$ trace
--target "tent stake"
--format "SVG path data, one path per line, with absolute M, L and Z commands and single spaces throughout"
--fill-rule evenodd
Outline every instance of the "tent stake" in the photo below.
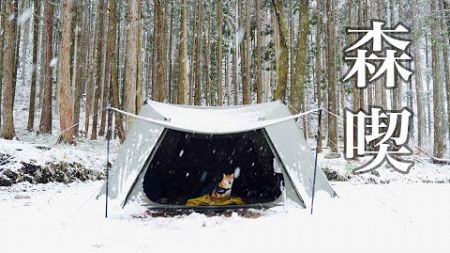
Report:
M 322 110 L 319 110 L 318 117 L 318 121 L 317 140 L 316 145 L 315 162 L 314 169 L 313 184 L 312 189 L 311 208 L 311 215 L 313 214 L 313 210 L 315 193 L 316 174 L 317 170 L 318 156 L 318 152 L 320 140 L 321 118 Z
M 110 142 L 112 135 L 111 127 L 112 119 L 112 110 L 111 110 L 108 105 L 107 110 L 108 114 L 107 131 L 106 135 L 107 143 L 107 154 L 106 173 L 106 177 L 105 206 L 105 218 L 109 217 L 108 216 L 108 207 L 109 187 L 109 170 L 110 164 L 109 160 L 110 152 Z

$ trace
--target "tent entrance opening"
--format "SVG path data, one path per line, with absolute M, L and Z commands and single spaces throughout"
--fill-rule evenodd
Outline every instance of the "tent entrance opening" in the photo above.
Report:
M 256 204 L 269 203 L 278 199 L 281 194 L 280 187 L 284 181 L 280 163 L 273 153 L 262 130 L 256 130 L 242 133 L 213 135 L 195 134 L 171 130 L 167 130 L 163 140 L 157 149 L 153 158 L 147 165 L 143 183 L 143 188 L 147 198 L 156 203 L 170 205 L 185 205 L 187 200 L 211 193 L 216 190 L 220 182 L 227 176 L 233 174 L 233 181 L 231 189 L 231 196 L 240 198 L 246 204 Z

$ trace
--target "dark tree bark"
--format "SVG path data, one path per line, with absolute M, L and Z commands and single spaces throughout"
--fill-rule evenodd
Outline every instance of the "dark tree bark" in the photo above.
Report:
M 208 11 L 208 25 L 207 32 L 206 37 L 207 35 L 205 49 L 206 50 L 205 57 L 204 69 L 205 71 L 205 94 L 206 105 L 209 106 L 211 105 L 211 85 L 210 72 L 211 54 L 210 50 L 211 42 L 210 43 L 211 37 L 211 17 L 212 13 L 211 6 L 213 4 L 209 4 Z
M 443 155 L 445 146 L 443 141 L 444 131 L 443 133 L 444 126 L 443 111 L 442 82 L 440 66 L 441 59 L 440 55 L 440 51 L 442 50 L 440 42 L 438 41 L 440 30 L 439 20 L 434 15 L 432 22 L 431 28 L 432 44 L 431 48 L 432 58 L 431 62 L 432 64 L 433 88 L 433 105 L 434 127 L 434 137 L 433 156 L 437 158 L 443 158 Z M 436 14 L 438 11 L 438 0 L 431 0 L 431 8 L 432 12 Z
M 94 95 L 94 71 L 95 49 L 95 40 L 96 40 L 95 36 L 89 36 L 87 39 L 88 46 L 87 49 L 87 59 L 88 57 L 87 66 L 88 68 L 86 72 L 87 77 L 86 80 L 86 95 L 85 118 L 85 127 L 84 125 L 85 136 L 88 137 L 90 122 L 90 116 L 91 114 Z M 89 13 L 88 32 L 87 34 L 91 35 L 94 30 L 94 23 L 93 18 L 94 6 L 89 3 Z
M 156 101 L 163 102 L 165 98 L 165 89 L 164 91 L 165 83 L 165 70 L 164 63 L 165 41 L 165 37 L 164 6 L 164 2 L 160 0 L 154 0 L 155 16 L 155 43 L 156 47 L 155 67 L 155 81 L 152 92 L 153 94 L 153 99 Z
M 45 66 L 44 88 L 44 92 L 42 104 L 42 108 L 40 122 L 40 133 L 46 133 L 51 134 L 52 130 L 52 106 L 53 84 L 53 76 L 52 78 L 53 67 L 51 66 L 51 62 L 53 58 L 53 5 L 52 0 L 45 0 L 45 12 L 46 34 L 46 42 L 45 40 L 46 48 Z
M 327 65 L 328 95 L 328 111 L 337 115 L 336 90 L 335 65 L 334 60 L 335 56 L 334 55 L 334 27 L 335 23 L 334 18 L 334 13 L 332 0 L 326 0 L 327 30 Z M 328 145 L 330 148 L 332 153 L 338 153 L 337 125 L 337 118 L 333 115 L 328 115 Z
M 34 130 L 35 111 L 36 103 L 36 85 L 37 79 L 36 81 L 37 70 L 38 62 L 37 64 L 38 49 L 39 41 L 40 19 L 41 1 L 37 0 L 34 0 L 34 7 L 33 30 L 33 43 L 32 62 L 33 66 L 32 67 L 32 76 L 30 92 L 29 112 L 28 115 L 27 130 L 31 132 Z
M 217 44 L 216 51 L 216 59 L 217 63 L 216 68 L 216 85 L 217 95 L 217 103 L 215 103 L 219 106 L 223 106 L 223 98 L 222 77 L 222 38 L 223 16 L 223 2 L 222 0 L 218 0 L 217 5 L 217 13 L 216 11 L 217 19 L 217 37 L 216 46 Z
M 178 73 L 177 96 L 177 104 L 186 104 L 186 98 L 185 93 L 187 77 L 187 67 L 186 63 L 187 55 L 187 21 L 186 23 L 187 15 L 187 0 L 183 0 L 182 3 L 180 36 L 179 45 L 178 69 Z
M 126 66 L 125 78 L 124 99 L 124 107 L 127 112 L 134 114 L 136 113 L 136 80 L 137 68 L 136 55 L 137 21 L 137 0 L 128 0 L 128 22 L 127 37 Z M 133 124 L 135 120 L 131 117 L 127 117 L 126 122 L 126 130 L 129 131 Z
M 417 142 L 419 147 L 422 147 L 422 142 L 424 134 L 424 129 L 425 129 L 424 125 L 425 117 L 424 113 L 423 96 L 422 69 L 422 59 L 420 50 L 419 45 L 419 38 L 416 38 L 418 42 L 414 46 L 414 67 L 415 87 L 417 106 L 417 111 L 418 131 Z M 419 30 L 419 25 L 417 21 L 418 10 L 417 9 L 417 0 L 415 0 L 412 6 L 412 21 L 413 29 L 417 31 Z
M 257 99 L 257 103 L 261 103 L 263 98 L 263 94 L 262 71 L 262 37 L 261 35 L 262 31 L 261 4 L 261 0 L 256 0 L 256 74 L 256 79 Z
M 0 128 L 2 124 L 2 101 L 3 85 L 3 81 L 2 83 L 3 77 L 3 64 L 0 64 Z M 3 63 L 3 54 L 4 40 L 4 36 L 0 36 L 0 62 Z M 4 25 L 3 27 L 4 22 L 4 18 L 3 15 L 0 15 L 0 29 L 4 30 Z M 0 1 L 0 13 L 3 13 L 4 9 L 4 1 Z
M 300 0 L 300 11 L 299 26 L 295 61 L 293 70 L 294 72 L 291 76 L 294 78 L 291 80 L 290 99 L 290 103 L 295 112 L 293 113 L 297 113 L 305 111 L 305 84 L 307 79 L 307 65 L 308 48 L 309 18 L 309 9 L 308 0 Z M 306 138 L 306 122 L 305 118 L 302 119 L 303 125 L 303 131 Z
M 136 53 L 137 69 L 136 74 L 137 72 L 136 83 L 136 113 L 138 114 L 140 111 L 142 107 L 143 103 L 143 87 L 144 83 L 143 78 L 143 71 L 142 48 L 142 18 L 143 0 L 136 0 L 138 1 L 137 20 L 137 34 Z
M 317 100 L 317 108 L 322 108 L 322 89 L 323 85 L 322 64 L 322 40 L 321 36 L 322 32 L 322 4 L 318 3 L 317 8 L 317 18 L 315 38 L 316 47 L 315 60 L 315 68 L 316 92 L 315 96 Z M 323 144 L 323 132 L 321 128 L 319 132 L 318 141 L 319 139 L 317 150 L 318 148 L 318 152 L 322 152 Z
M 4 31 L 3 64 L 3 95 L 4 97 L 2 107 L 3 105 L 2 114 L 4 120 L 2 132 L 1 134 L 3 138 L 8 139 L 12 139 L 16 136 L 14 124 L 13 113 L 13 102 L 14 98 L 13 94 L 14 86 L 13 82 L 14 72 L 14 29 L 15 31 L 14 21 L 16 14 L 14 10 L 14 6 L 12 1 L 7 1 L 4 5 L 4 13 L 5 17 L 15 16 L 13 19 L 7 18 L 4 23 Z
M 202 30 L 203 18 L 203 1 L 197 0 L 197 14 L 195 23 L 196 27 L 196 32 L 194 36 L 194 93 L 194 105 L 200 105 L 201 101 L 201 75 L 202 71 L 201 56 L 202 40 L 202 36 L 203 28 Z
M 242 86 L 243 104 L 251 104 L 250 83 L 250 70 L 249 72 L 250 64 L 250 13 L 249 15 L 250 4 L 249 6 L 250 1 L 243 1 L 242 6 L 241 23 L 244 29 L 244 34 L 243 39 L 241 43 L 241 66 Z
M 79 129 L 80 111 L 81 97 L 83 89 L 83 76 L 86 74 L 82 72 L 85 68 L 86 62 L 86 49 L 87 45 L 85 37 L 85 33 L 86 25 L 85 27 L 86 22 L 83 17 L 83 5 L 82 1 L 75 1 L 75 12 L 74 21 L 76 25 L 75 33 L 76 45 L 77 45 L 76 52 L 77 58 L 76 63 L 75 92 L 74 96 L 73 123 L 77 125 L 74 126 L 74 132 L 75 136 L 78 136 Z
M 117 37 L 116 32 L 118 27 L 117 22 L 118 17 L 117 1 L 109 1 L 110 8 L 109 19 L 108 39 L 107 50 L 107 55 L 108 61 L 106 61 L 106 80 L 105 84 L 110 86 L 110 98 L 111 106 L 115 108 L 120 108 L 119 90 L 118 73 L 118 66 L 117 68 L 118 56 L 116 47 L 117 41 Z M 124 131 L 122 115 L 116 111 L 114 117 L 115 130 L 118 137 L 121 143 L 125 140 L 125 131 Z
M 286 97 L 287 85 L 288 75 L 289 61 L 288 35 L 288 31 L 285 17 L 283 13 L 283 0 L 272 0 L 277 25 L 278 29 L 278 39 L 279 43 L 277 50 L 277 55 L 276 70 L 277 74 L 276 76 L 277 80 L 277 84 L 276 88 L 274 92 L 274 99 L 284 101 Z
M 97 15 L 96 37 L 96 57 L 97 61 L 96 62 L 96 79 L 94 88 L 95 90 L 94 94 L 93 109 L 92 113 L 93 113 L 92 129 L 91 138 L 93 140 L 97 139 L 97 133 L 99 106 L 100 99 L 102 87 L 101 78 L 102 77 L 104 57 L 103 51 L 104 39 L 103 41 L 104 33 L 104 20 L 105 4 L 105 0 L 100 0 L 97 10 L 98 16 Z
M 60 86 L 59 84 L 60 92 L 60 126 L 61 134 L 59 140 L 59 142 L 71 144 L 75 144 L 73 129 L 73 122 L 72 118 L 73 114 L 73 104 L 71 90 L 70 60 L 71 36 L 71 0 L 64 0 L 62 7 L 62 35 L 60 53 L 60 68 L 59 77 Z

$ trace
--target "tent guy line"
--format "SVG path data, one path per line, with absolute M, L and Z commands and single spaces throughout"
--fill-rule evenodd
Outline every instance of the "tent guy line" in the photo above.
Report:
M 197 130 L 191 129 L 186 129 L 182 127 L 177 126 L 173 124 L 170 124 L 170 119 L 165 121 L 161 120 L 152 119 L 144 117 L 124 111 L 117 108 L 111 107 L 107 107 L 106 110 L 112 110 L 122 114 L 128 116 L 147 122 L 154 124 L 174 130 L 181 130 L 185 131 L 188 130 L 193 133 L 201 133 L 206 134 L 210 133 Z M 259 120 L 262 122 L 255 127 L 250 127 L 241 129 L 242 132 L 249 131 L 255 129 L 260 129 L 277 124 L 281 123 L 301 117 L 311 113 L 314 113 L 323 110 L 329 113 L 331 113 L 323 108 L 316 108 L 318 109 L 313 109 L 305 112 L 289 116 L 282 118 L 270 120 Z

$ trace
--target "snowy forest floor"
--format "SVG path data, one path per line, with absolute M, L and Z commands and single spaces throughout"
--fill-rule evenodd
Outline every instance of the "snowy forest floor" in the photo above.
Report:
M 364 184 L 349 182 L 337 182 L 333 184 L 340 197 L 332 199 L 319 193 L 315 207 L 315 213 L 311 216 L 306 210 L 289 208 L 286 214 L 283 209 L 271 209 L 256 219 L 243 218 L 236 215 L 229 217 L 218 216 L 208 217 L 202 214 L 193 214 L 168 218 L 132 218 L 128 215 L 104 219 L 104 199 L 95 200 L 101 181 L 92 181 L 87 183 L 78 182 L 66 185 L 57 183 L 31 185 L 27 184 L 19 184 L 0 190 L 0 247 L 3 252 L 184 252 L 228 252 L 232 251 L 245 252 L 443 252 L 450 251 L 450 198 L 450 184 L 394 183 L 384 185 Z
M 414 156 L 416 164 L 409 175 L 402 175 L 385 167 L 379 168 L 376 172 L 353 177 L 350 171 L 364 160 L 347 162 L 342 158 L 328 160 L 321 153 L 319 163 L 336 180 L 332 183 L 340 198 L 332 198 L 319 194 L 316 202 L 314 216 L 307 210 L 289 207 L 286 214 L 282 208 L 269 209 L 256 219 L 243 218 L 234 213 L 231 217 L 218 216 L 210 217 L 198 213 L 168 218 L 132 218 L 143 215 L 143 211 L 139 209 L 124 212 L 123 216 L 104 219 L 104 198 L 95 199 L 101 185 L 101 181 L 74 182 L 69 184 L 56 183 L 40 184 L 19 183 L 9 187 L 0 187 L 0 248 L 5 252 L 59 252 L 63 249 L 67 252 L 167 252 L 194 251 L 198 252 L 257 251 L 297 252 L 301 249 L 307 252 L 450 252 L 450 246 L 450 171 L 449 166 L 435 165 L 427 162 L 425 158 Z M 94 171 L 103 171 L 106 153 L 105 142 L 80 139 L 77 147 L 54 145 L 56 136 L 39 136 L 23 133 L 17 141 L 0 140 L 0 152 L 14 157 L 0 169 L 20 170 L 22 163 L 32 162 L 39 165 L 64 161 L 78 163 Z M 119 148 L 118 142 L 113 142 L 112 148 L 113 160 Z

